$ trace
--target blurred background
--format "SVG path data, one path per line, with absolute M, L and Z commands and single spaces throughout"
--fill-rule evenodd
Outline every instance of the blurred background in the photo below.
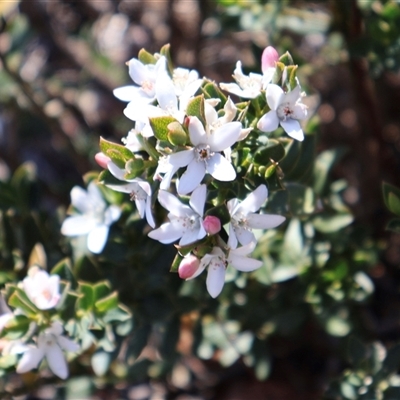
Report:
M 332 180 L 346 180 L 343 200 L 353 213 L 357 228 L 372 241 L 376 256 L 369 265 L 368 273 L 375 286 L 374 296 L 356 310 L 363 325 L 363 337 L 367 340 L 389 343 L 400 340 L 400 234 L 386 231 L 385 227 L 391 216 L 384 203 L 381 186 L 384 181 L 400 187 L 400 9 L 398 1 L 372 0 L 281 1 L 211 0 L 27 0 L 15 1 L 1 0 L 0 6 L 0 179 L 5 182 L 23 164 L 32 174 L 37 190 L 26 194 L 25 205 L 51 215 L 68 206 L 70 189 L 75 185 L 83 185 L 82 176 L 90 170 L 101 171 L 94 161 L 100 136 L 118 143 L 134 125 L 122 113 L 125 105 L 112 95 L 113 88 L 131 83 L 125 63 L 143 48 L 153 53 L 169 42 L 174 65 L 198 70 L 200 74 L 218 82 L 229 82 L 237 60 L 241 60 L 245 71 L 260 72 L 260 55 L 266 46 L 273 45 L 280 54 L 289 50 L 299 68 L 299 77 L 303 88 L 309 96 L 307 101 L 314 118 L 317 134 L 317 153 L 334 148 L 339 161 L 332 169 Z M 204 361 L 188 355 L 186 359 L 195 378 L 187 378 L 187 369 L 177 370 L 167 378 L 155 381 L 148 374 L 134 382 L 100 382 L 87 396 L 94 399 L 172 399 L 183 400 L 284 399 L 309 400 L 321 398 L 331 379 L 341 373 L 347 364 L 333 353 L 339 348 L 338 339 L 308 321 L 300 329 L 273 336 L 268 346 L 273 368 L 258 377 L 240 361 L 224 368 L 214 359 Z M 3 263 L 26 258 L 32 247 L 27 238 L 18 255 L 2 254 Z M 54 398 L 54 387 L 45 386 L 33 396 L 12 398 L 47 399 Z M 69 387 L 68 399 L 82 398 Z M 55 239 L 48 235 L 48 248 L 56 247 Z M 190 323 L 181 320 L 183 332 Z M 2 207 L 7 208 L 7 199 L 2 199 Z

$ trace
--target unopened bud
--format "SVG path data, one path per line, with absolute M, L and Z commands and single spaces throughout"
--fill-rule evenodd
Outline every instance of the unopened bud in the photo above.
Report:
M 183 279 L 187 279 L 193 276 L 193 274 L 197 271 L 198 267 L 199 269 L 200 261 L 196 256 L 192 255 L 188 255 L 182 260 L 178 268 L 178 273 L 180 278 Z
M 261 68 L 263 73 L 265 73 L 268 69 L 269 68 L 274 68 L 276 67 L 276 63 L 279 59 L 279 55 L 275 48 L 271 47 L 273 46 L 269 46 L 264 49 L 264 50 L 262 54 L 261 61 Z
M 107 169 L 107 164 L 110 160 L 110 158 L 105 155 L 101 152 L 95 154 L 94 158 L 98 165 L 103 168 L 106 169 Z
M 203 226 L 207 233 L 211 235 L 213 235 L 217 233 L 221 230 L 221 224 L 220 219 L 214 216 L 210 215 L 208 216 L 206 216 L 203 222 Z

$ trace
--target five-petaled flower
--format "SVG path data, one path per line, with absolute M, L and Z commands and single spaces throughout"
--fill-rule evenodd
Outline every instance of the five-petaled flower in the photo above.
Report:
M 16 369 L 17 373 L 24 373 L 36 368 L 45 357 L 49 367 L 54 374 L 62 379 L 66 379 L 69 373 L 67 363 L 62 350 L 73 352 L 79 351 L 79 345 L 65 336 L 62 336 L 63 329 L 61 323 L 57 321 L 52 323 L 51 327 L 40 333 L 37 338 L 37 346 L 31 345 L 19 345 L 19 351 L 23 351 L 23 355 L 18 364 Z
M 268 191 L 266 185 L 260 185 L 241 202 L 237 198 L 232 199 L 227 202 L 227 207 L 231 217 L 229 228 L 229 235 L 228 246 L 236 249 L 238 242 L 242 245 L 246 245 L 252 242 L 257 242 L 251 229 L 266 229 L 275 228 L 283 222 L 286 218 L 280 215 L 262 214 L 256 213 L 268 197 Z
M 219 247 L 213 247 L 211 252 L 203 256 L 196 272 L 186 279 L 193 279 L 202 273 L 207 266 L 208 270 L 206 282 L 207 289 L 212 298 L 216 298 L 221 292 L 225 282 L 225 278 L 226 268 L 230 265 L 239 271 L 250 272 L 255 270 L 262 266 L 262 262 L 246 256 L 253 251 L 255 246 L 255 242 L 252 242 L 247 245 L 234 249 L 229 249 L 225 252 Z
M 60 299 L 59 286 L 59 275 L 50 275 L 45 271 L 36 266 L 34 266 L 29 269 L 27 277 L 23 279 L 23 288 L 27 296 L 38 309 L 45 310 L 53 308 L 56 306 Z
M 282 88 L 274 84 L 269 84 L 266 90 L 266 97 L 268 105 L 271 110 L 260 118 L 257 125 L 258 129 L 264 132 L 271 132 L 278 128 L 279 123 L 289 136 L 297 140 L 302 141 L 304 138 L 304 133 L 298 121 L 307 117 L 307 106 L 301 102 L 301 97 L 300 86 L 296 86 L 292 91 L 285 93 Z
M 165 223 L 158 228 L 150 232 L 148 236 L 165 244 L 174 242 L 180 238 L 179 246 L 184 246 L 206 237 L 206 232 L 203 226 L 203 215 L 206 196 L 206 185 L 203 184 L 197 187 L 192 194 L 189 202 L 190 206 L 183 204 L 173 195 L 167 191 L 159 190 L 158 199 L 161 205 L 169 211 L 168 217 L 170 222 Z
M 61 229 L 61 233 L 66 236 L 74 236 L 87 235 L 87 247 L 91 252 L 96 254 L 101 253 L 106 243 L 110 225 L 115 221 L 119 219 L 121 211 L 118 206 L 114 205 L 107 206 L 101 194 L 100 190 L 94 182 L 90 182 L 86 191 L 76 185 L 71 191 L 71 202 L 73 207 L 79 212 L 66 218 L 63 223 Z
M 201 182 L 207 171 L 216 179 L 220 181 L 230 181 L 234 180 L 236 176 L 236 172 L 231 163 L 220 153 L 234 144 L 238 139 L 241 132 L 242 126 L 240 122 L 230 122 L 223 125 L 217 129 L 211 134 L 206 131 L 200 120 L 196 117 L 190 117 L 189 124 L 189 134 L 191 142 L 194 147 L 190 149 L 171 154 L 168 161 L 173 167 L 178 166 L 187 166 L 186 170 L 181 177 L 178 183 L 177 188 L 179 194 L 187 194 L 192 192 Z

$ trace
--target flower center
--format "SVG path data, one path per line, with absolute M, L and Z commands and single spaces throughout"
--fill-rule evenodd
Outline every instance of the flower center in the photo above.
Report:
M 198 229 L 199 229 L 199 222 L 198 217 L 194 216 L 196 215 L 191 215 L 189 216 L 183 217 L 179 217 L 177 220 L 180 224 L 184 231 L 184 232 L 188 231 L 192 231 Z
M 146 80 L 141 84 L 141 86 L 142 90 L 148 94 L 151 94 L 153 92 L 154 86 L 153 82 Z
M 251 229 L 248 225 L 248 222 L 246 218 L 243 214 L 237 214 L 233 216 L 231 220 L 232 225 L 236 228 L 240 228 L 248 230 L 252 230 Z
M 294 111 L 290 105 L 289 103 L 282 103 L 277 109 L 277 115 L 279 119 L 285 121 L 289 118 L 292 118 Z
M 147 198 L 147 195 L 145 191 L 138 185 L 136 184 L 134 189 L 130 192 L 129 197 L 130 197 L 130 201 L 134 201 L 139 200 L 139 201 L 148 199 Z
M 196 158 L 197 161 L 206 161 L 211 158 L 214 154 L 214 152 L 210 151 L 210 147 L 209 145 L 205 145 L 201 144 L 197 146 L 196 146 L 195 150 Z

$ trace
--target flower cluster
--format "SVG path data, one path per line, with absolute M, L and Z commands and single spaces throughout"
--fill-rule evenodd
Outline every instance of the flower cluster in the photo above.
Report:
M 24 373 L 37 368 L 43 359 L 47 360 L 47 365 L 54 374 L 63 379 L 68 377 L 68 368 L 66 359 L 63 351 L 76 352 L 80 347 L 77 343 L 62 335 L 63 331 L 62 323 L 57 320 L 52 320 L 51 316 L 60 301 L 60 277 L 56 275 L 49 275 L 45 270 L 33 265 L 28 271 L 28 275 L 21 283 L 20 288 L 15 288 L 14 292 L 9 299 L 9 303 L 15 307 L 13 312 L 7 307 L 7 311 L 0 318 L 0 332 L 16 326 L 18 321 L 25 320 L 27 321 L 35 315 L 36 322 L 30 322 L 29 336 L 23 340 L 11 340 L 4 346 L 2 356 L 22 354 L 15 369 L 19 373 Z
M 164 46 L 159 54 L 152 55 L 142 49 L 138 57 L 128 61 L 129 73 L 135 85 L 118 88 L 113 92 L 120 100 L 128 102 L 123 114 L 136 124 L 124 142 L 124 146 L 101 139 L 100 146 L 102 152 L 96 155 L 96 162 L 105 169 L 98 179 L 113 190 L 127 193 L 135 203 L 139 216 L 146 219 L 152 230 L 148 233 L 149 237 L 162 243 L 177 243 L 178 254 L 173 267 L 182 279 L 193 279 L 207 269 L 207 289 L 212 297 L 218 296 L 224 287 L 226 269 L 229 265 L 240 271 L 253 271 L 261 266 L 263 262 L 249 257 L 258 242 L 252 229 L 264 230 L 277 227 L 286 219 L 282 215 L 267 214 L 263 211 L 268 195 L 268 186 L 274 180 L 279 183 L 278 162 L 284 157 L 288 141 L 279 129 L 279 125 L 291 138 L 301 141 L 305 138 L 299 121 L 307 117 L 307 108 L 302 102 L 303 96 L 296 75 L 297 68 L 288 53 L 281 56 L 270 46 L 264 50 L 261 62 L 262 74 L 252 73 L 248 76 L 243 73 L 241 61 L 237 62 L 233 77 L 236 83 L 222 83 L 218 85 L 206 78 L 199 78 L 197 71 L 174 67 L 169 64 L 168 46 Z M 152 207 L 154 193 L 162 207 L 168 212 L 166 221 L 156 228 Z M 244 100 L 236 103 L 224 91 Z

